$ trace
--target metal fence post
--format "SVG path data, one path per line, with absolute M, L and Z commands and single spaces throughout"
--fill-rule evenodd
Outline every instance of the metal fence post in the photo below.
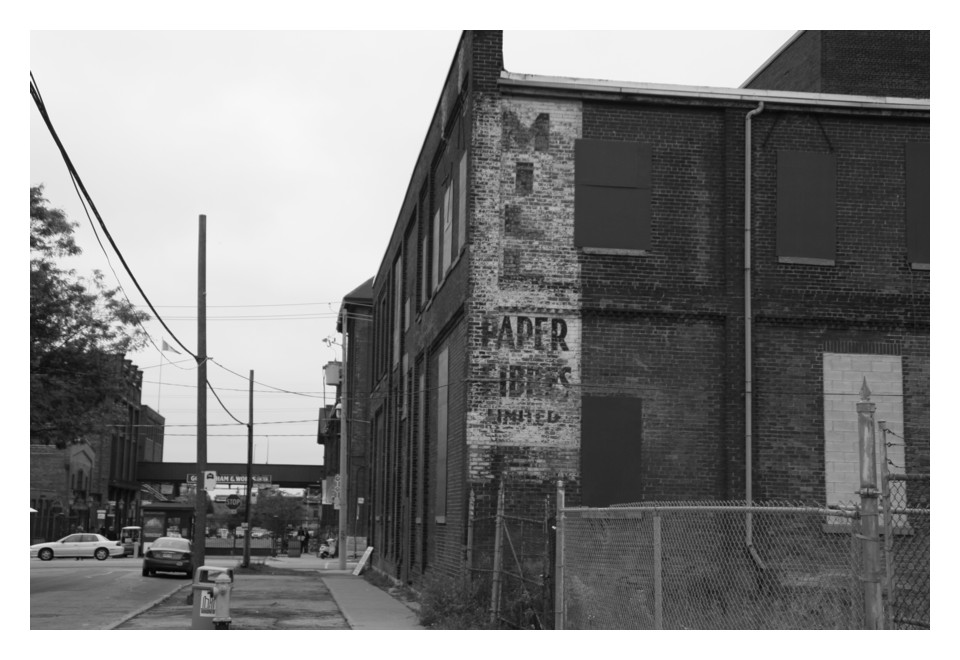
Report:
M 491 595 L 490 616 L 490 620 L 491 624 L 496 624 L 499 617 L 500 595 L 500 589 L 502 566 L 502 540 L 504 517 L 504 481 L 501 479 L 499 487 L 495 528 L 494 551 Z
M 556 562 L 554 571 L 555 581 L 555 630 L 563 630 L 565 622 L 564 609 L 564 526 L 565 494 L 563 480 L 559 479 L 557 484 L 556 541 Z
M 891 509 L 891 498 L 888 459 L 887 454 L 887 430 L 885 421 L 879 421 L 878 425 L 881 432 L 881 492 L 884 520 L 884 539 L 886 602 L 884 610 L 886 628 L 892 629 L 892 614 L 894 609 L 896 596 L 894 582 L 893 547 L 894 524 Z
M 862 518 L 861 535 L 863 566 L 864 625 L 866 629 L 874 630 L 883 629 L 882 608 L 882 593 L 880 581 L 879 533 L 878 524 L 878 499 L 876 461 L 876 437 L 874 419 L 876 404 L 869 402 L 870 392 L 865 378 L 860 392 L 861 401 L 856 404 L 858 416 L 858 429 L 860 456 L 860 492 Z
M 654 589 L 654 621 L 656 630 L 663 630 L 663 623 L 662 562 L 662 550 L 661 517 L 659 512 L 655 509 L 653 515 L 653 567 Z

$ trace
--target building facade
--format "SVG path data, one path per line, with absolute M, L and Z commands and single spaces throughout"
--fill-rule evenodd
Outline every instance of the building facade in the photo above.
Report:
M 460 575 L 465 560 L 469 501 L 475 517 L 492 516 L 499 484 L 504 481 L 509 514 L 539 516 L 562 478 L 568 503 L 596 506 L 639 501 L 804 499 L 831 504 L 850 500 L 856 485 L 855 402 L 864 377 L 878 402 L 878 416 L 907 440 L 891 457 L 913 472 L 929 468 L 929 86 L 912 73 L 929 65 L 929 33 L 902 33 L 899 39 L 920 46 L 908 52 L 871 41 L 870 33 L 799 33 L 739 90 L 564 79 L 504 72 L 500 31 L 466 31 L 461 38 L 372 290 L 373 334 L 369 366 L 372 463 L 370 539 L 376 567 L 410 583 L 431 572 Z M 889 91 L 876 71 L 889 70 Z
M 142 371 L 130 361 L 118 356 L 110 362 L 117 384 L 112 400 L 104 405 L 110 408 L 105 418 L 106 424 L 101 433 L 80 439 L 62 448 L 35 442 L 31 444 L 31 508 L 37 511 L 31 514 L 31 538 L 39 540 L 58 538 L 78 528 L 95 532 L 103 529 L 117 534 L 122 526 L 139 524 L 141 486 L 136 477 L 137 460 L 162 460 L 165 418 L 148 406 L 141 404 Z

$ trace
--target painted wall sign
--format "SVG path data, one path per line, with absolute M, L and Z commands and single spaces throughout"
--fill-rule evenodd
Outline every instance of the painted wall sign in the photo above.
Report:
M 505 348 L 519 350 L 527 348 L 535 350 L 568 351 L 569 347 L 565 341 L 568 330 L 566 321 L 562 318 L 554 318 L 539 316 L 505 316 L 485 319 L 481 332 L 481 340 L 483 347 L 488 347 L 492 344 L 497 349 Z

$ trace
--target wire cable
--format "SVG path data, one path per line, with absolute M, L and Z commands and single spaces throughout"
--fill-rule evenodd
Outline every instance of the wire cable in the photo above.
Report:
M 45 124 L 54 140 L 75 183 L 82 192 L 102 229 L 104 233 L 138 291 L 157 319 L 181 348 L 182 348 L 198 362 L 200 358 L 187 348 L 176 336 L 156 310 L 138 282 L 101 217 L 91 197 L 85 187 L 67 152 L 54 128 L 39 91 L 38 85 L 31 70 L 30 93 Z

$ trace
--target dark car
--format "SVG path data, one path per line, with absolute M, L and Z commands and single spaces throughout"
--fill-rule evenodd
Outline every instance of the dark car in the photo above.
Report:
M 144 554 L 142 570 L 142 576 L 152 575 L 157 572 L 166 572 L 183 573 L 189 578 L 193 573 L 192 546 L 188 539 L 174 537 L 162 537 L 152 542 Z

